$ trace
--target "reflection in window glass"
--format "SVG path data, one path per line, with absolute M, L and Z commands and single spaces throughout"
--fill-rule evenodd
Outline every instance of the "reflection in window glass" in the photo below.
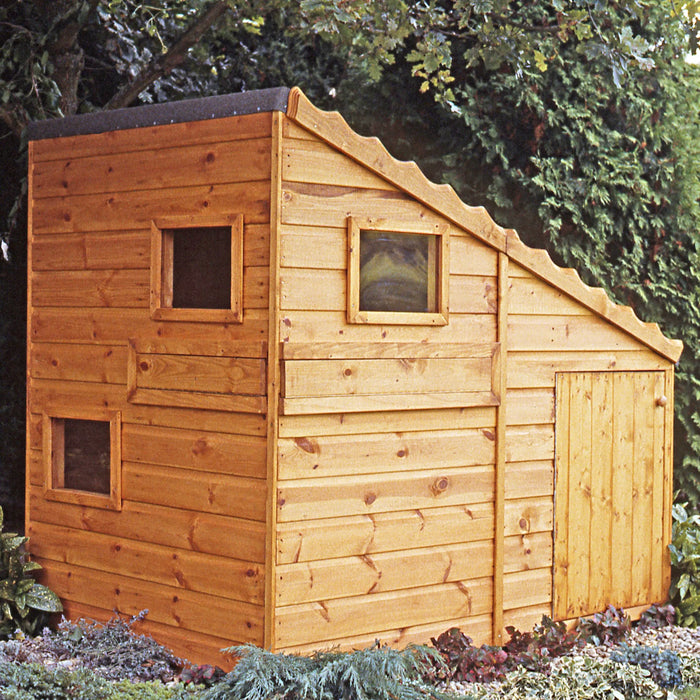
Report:
M 416 312 L 437 313 L 437 257 L 436 253 L 437 237 L 433 235 L 360 230 L 360 311 Z

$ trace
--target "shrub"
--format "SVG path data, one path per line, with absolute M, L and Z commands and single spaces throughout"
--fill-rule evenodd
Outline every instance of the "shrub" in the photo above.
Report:
M 351 652 L 318 652 L 310 656 L 302 656 L 268 652 L 253 646 L 232 647 L 225 651 L 241 658 L 233 669 L 221 682 L 204 692 L 203 700 L 267 700 L 273 698 L 288 700 L 328 700 L 350 698 L 354 700 L 421 700 L 440 697 L 436 690 L 422 682 L 422 675 L 432 663 L 440 663 L 439 654 L 427 647 L 410 646 L 401 652 L 378 644 L 370 648 Z
M 673 524 L 672 529 L 672 537 L 669 549 L 672 568 L 672 579 L 669 596 L 676 610 L 676 624 L 696 628 L 700 622 L 700 515 L 689 515 L 686 504 L 675 503 L 672 509 Z
M 580 639 L 595 645 L 603 645 L 607 646 L 620 643 L 631 630 L 631 620 L 622 608 L 618 609 L 609 604 L 605 610 L 589 617 L 580 619 L 577 626 L 577 633 Z
M 657 647 L 643 646 L 632 646 L 622 645 L 619 649 L 610 654 L 610 659 L 616 662 L 638 665 L 650 672 L 652 678 L 660 687 L 667 688 L 675 687 L 682 684 L 681 667 L 680 657 L 675 652 L 666 650 L 660 651 Z
M 661 605 L 653 604 L 647 610 L 643 612 L 637 624 L 638 628 L 643 630 L 650 629 L 657 629 L 663 627 L 669 626 L 674 624 L 676 619 L 676 611 L 672 604 Z
M 38 563 L 28 561 L 24 548 L 27 538 L 11 532 L 3 533 L 3 511 L 0 506 L 0 639 L 8 638 L 18 630 L 26 634 L 33 634 L 47 622 L 48 614 L 62 611 L 62 606 L 58 597 L 51 590 L 35 581 L 30 574 L 42 568 Z
M 58 668 L 50 669 L 38 664 L 16 664 L 0 662 L 0 696 L 5 700 L 182 700 L 196 698 L 200 692 L 200 688 L 179 686 L 168 687 L 158 682 L 133 683 L 126 681 L 116 683 L 108 681 L 88 669 L 78 668 L 73 670 Z
M 103 678 L 110 680 L 128 679 L 134 681 L 170 681 L 185 665 L 185 661 L 173 655 L 171 651 L 148 636 L 135 634 L 132 629 L 134 624 L 144 619 L 149 611 L 145 610 L 128 620 L 116 616 L 104 624 L 82 619 L 75 622 L 63 620 L 55 631 L 44 630 L 41 642 L 42 650 L 57 659 L 73 659 Z

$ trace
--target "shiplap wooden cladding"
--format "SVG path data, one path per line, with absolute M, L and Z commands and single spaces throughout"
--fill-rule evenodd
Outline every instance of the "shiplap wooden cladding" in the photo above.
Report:
M 682 346 L 552 261 L 495 224 L 484 210 L 464 205 L 450 187 L 431 184 L 414 164 L 395 161 L 377 140 L 360 137 L 338 115 L 319 111 L 295 88 L 130 110 L 33 125 L 30 136 L 27 526 L 32 554 L 44 567 L 44 580 L 61 595 L 68 615 L 101 618 L 150 609 L 143 628 L 190 659 L 225 664 L 218 649 L 245 641 L 281 650 L 421 641 L 457 625 L 478 642 L 498 640 L 505 625 L 528 627 L 545 613 L 564 620 L 614 603 L 635 608 L 663 599 L 668 585 L 674 364 Z M 359 269 L 355 246 L 363 230 L 429 236 L 419 246 L 420 283 L 427 288 L 425 310 L 358 301 Z M 62 429 L 71 419 L 109 422 L 109 490 L 70 489 L 62 480 Z M 214 228 L 224 289 L 210 310 L 196 295 L 178 306 L 179 269 L 197 285 L 197 265 L 173 263 L 179 239 L 205 241 Z

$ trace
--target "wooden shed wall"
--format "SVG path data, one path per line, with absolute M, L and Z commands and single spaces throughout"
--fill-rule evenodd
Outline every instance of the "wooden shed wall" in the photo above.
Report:
M 543 614 L 552 615 L 552 558 L 551 550 L 555 530 L 554 479 L 555 437 L 555 389 L 557 372 L 660 372 L 665 395 L 673 397 L 673 364 L 649 349 L 635 338 L 617 329 L 574 299 L 541 280 L 516 263 L 509 263 L 507 370 L 507 462 L 505 475 L 505 531 L 513 536 L 511 547 L 505 547 L 504 624 L 526 629 L 538 622 Z M 651 530 L 625 528 L 625 537 L 635 540 L 635 560 L 630 559 L 627 569 L 631 579 L 632 569 L 653 566 L 658 574 L 657 585 L 642 596 L 648 604 L 664 598 L 670 571 L 665 547 L 670 533 L 671 425 L 672 407 L 666 411 L 664 464 L 658 465 L 658 479 L 653 490 L 638 493 L 640 505 L 645 498 L 663 513 L 664 542 L 653 544 Z M 601 581 L 607 577 L 604 569 L 596 566 L 568 573 L 572 588 L 590 579 L 607 586 L 612 598 L 608 601 L 620 605 L 609 585 Z M 508 598 L 508 590 L 520 587 L 533 591 L 528 604 Z M 611 511 L 607 517 L 619 518 L 616 505 L 609 494 L 596 507 Z M 607 531 L 601 518 L 595 526 L 602 543 Z M 588 516 L 574 507 L 570 517 L 580 518 L 583 528 Z M 622 408 L 628 414 L 634 409 L 634 397 L 632 395 Z M 657 546 L 658 561 L 641 561 Z M 626 463 L 634 470 L 634 459 Z M 556 527 L 566 527 L 565 523 L 556 523 Z
M 379 359 L 404 350 L 409 358 L 419 344 L 430 356 L 449 343 L 469 347 L 497 342 L 497 279 L 498 253 L 452 227 L 450 262 L 450 322 L 442 327 L 346 324 L 347 216 L 377 217 L 398 226 L 402 222 L 445 223 L 439 216 L 310 134 L 287 121 L 284 126 L 280 252 L 280 328 L 285 374 L 279 430 L 275 602 L 275 646 L 280 649 L 311 649 L 319 646 L 371 644 L 377 637 L 391 644 L 425 640 L 456 624 L 478 641 L 489 641 L 492 626 L 496 407 L 487 406 L 432 408 L 421 410 L 375 410 L 382 395 L 383 373 L 392 383 L 403 361 L 410 375 L 412 359 L 395 359 L 379 367 Z M 357 366 L 374 378 L 375 396 L 368 384 L 348 389 L 345 398 L 317 399 L 322 392 L 308 368 L 320 366 L 324 354 L 328 395 L 343 393 L 342 378 Z M 444 381 L 437 385 L 428 364 L 424 364 L 427 403 L 451 387 Z M 347 408 L 343 413 L 332 412 L 340 399 Z M 377 362 L 377 375 L 372 374 L 371 362 Z M 464 378 L 453 373 L 453 384 Z
M 270 223 L 271 113 L 32 142 L 30 154 L 30 215 L 28 439 L 29 489 L 27 519 L 32 553 L 45 568 L 44 580 L 59 593 L 69 614 L 108 618 L 114 609 L 131 614 L 150 609 L 144 627 L 188 658 L 212 661 L 219 649 L 234 642 L 263 643 L 267 478 L 265 395 Z M 243 324 L 153 321 L 149 309 L 151 219 L 164 216 L 192 215 L 193 220 L 222 213 L 244 214 Z M 43 490 L 42 415 L 96 407 L 119 410 L 122 416 L 122 512 L 45 499 Z M 167 394 L 148 406 L 127 401 L 128 339 L 162 354 L 166 371 L 188 373 L 188 354 L 240 354 L 255 357 L 262 374 L 260 397 L 250 412 L 211 410 L 204 395 L 192 395 L 189 408 L 168 406 Z

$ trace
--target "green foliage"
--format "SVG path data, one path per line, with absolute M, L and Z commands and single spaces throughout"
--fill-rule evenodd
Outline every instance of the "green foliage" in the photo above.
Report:
M 596 645 L 603 645 L 608 646 L 622 642 L 631 630 L 631 620 L 622 608 L 618 609 L 609 604 L 604 611 L 579 620 L 576 630 L 579 638 L 586 642 Z
M 87 669 L 81 668 L 74 670 L 56 668 L 50 669 L 38 664 L 16 664 L 0 662 L 0 696 L 5 700 L 182 700 L 199 697 L 200 689 L 194 686 L 187 688 L 179 684 L 171 687 L 166 686 L 158 682 L 132 683 L 128 681 L 110 682 Z
M 669 593 L 670 600 L 675 607 L 677 624 L 690 627 L 697 627 L 700 623 L 700 515 L 692 515 L 688 513 L 687 504 L 675 503 L 672 510 L 673 520 L 671 541 L 669 548 L 672 570 L 672 581 Z
M 441 697 L 435 689 L 421 682 L 422 673 L 428 669 L 431 663 L 439 663 L 439 656 L 432 648 L 411 646 L 402 651 L 376 645 L 370 648 L 351 652 L 317 652 L 310 656 L 276 654 L 251 646 L 233 647 L 225 651 L 240 657 L 235 667 L 221 682 L 204 693 L 203 700 L 265 700 L 276 698 L 287 700 L 334 700 L 338 698 L 351 698 L 355 700 L 415 700 Z
M 35 581 L 31 574 L 42 567 L 28 559 L 23 547 L 28 538 L 9 532 L 3 532 L 3 511 L 0 506 L 0 639 L 9 637 L 18 630 L 30 634 L 36 632 L 47 621 L 47 613 L 61 612 L 62 606 L 59 599 L 51 590 Z
M 667 695 L 651 678 L 649 672 L 634 664 L 620 664 L 608 659 L 594 658 L 583 656 L 563 657 L 553 664 L 548 674 L 530 671 L 524 668 L 520 668 L 510 673 L 499 688 L 480 687 L 472 686 L 468 689 L 479 700 L 495 700 L 499 698 L 536 698 L 540 700 L 615 700 L 663 698 Z

